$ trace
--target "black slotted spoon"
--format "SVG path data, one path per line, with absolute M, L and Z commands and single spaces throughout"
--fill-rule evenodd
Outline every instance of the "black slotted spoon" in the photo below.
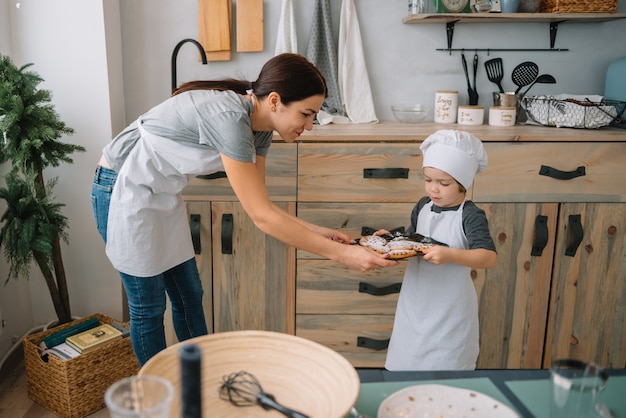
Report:
M 527 61 L 528 62 L 523 62 L 514 68 L 512 74 L 512 82 L 519 87 L 515 90 L 515 94 L 519 93 L 522 87 L 528 86 L 535 81 L 538 75 L 539 71 L 538 65 L 536 63 Z
M 503 62 L 501 58 L 496 58 L 488 60 L 484 63 L 485 69 L 489 80 L 497 85 L 499 89 L 499 92 L 504 93 L 504 90 L 501 84 L 504 76 L 503 67 Z

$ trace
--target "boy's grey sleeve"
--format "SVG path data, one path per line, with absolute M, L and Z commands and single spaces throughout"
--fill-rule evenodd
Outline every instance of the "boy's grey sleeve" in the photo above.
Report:
M 490 234 L 487 217 L 484 211 L 476 206 L 473 202 L 467 201 L 464 207 L 463 218 L 463 226 L 465 234 L 467 238 L 470 249 L 474 249 L 481 248 L 489 250 L 496 251 L 494 242 Z

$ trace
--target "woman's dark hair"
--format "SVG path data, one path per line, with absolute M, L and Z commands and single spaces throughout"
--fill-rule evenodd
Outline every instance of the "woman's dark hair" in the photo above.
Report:
M 239 94 L 246 94 L 250 88 L 259 99 L 265 97 L 272 92 L 278 93 L 283 104 L 287 105 L 292 102 L 302 100 L 315 95 L 322 95 L 327 98 L 327 87 L 324 77 L 318 69 L 302 55 L 289 53 L 284 53 L 274 57 L 265 63 L 256 81 L 252 82 L 230 78 L 219 80 L 192 81 L 183 84 L 173 92 L 173 96 L 189 90 L 232 90 Z

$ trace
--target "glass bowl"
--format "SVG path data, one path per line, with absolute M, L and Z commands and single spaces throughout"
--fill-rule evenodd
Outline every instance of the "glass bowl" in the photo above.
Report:
M 425 119 L 430 109 L 428 106 L 419 104 L 398 104 L 396 105 L 392 105 L 391 109 L 396 120 L 403 123 L 416 123 L 421 121 Z

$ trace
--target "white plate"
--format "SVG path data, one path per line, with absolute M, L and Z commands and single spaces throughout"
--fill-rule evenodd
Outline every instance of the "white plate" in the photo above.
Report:
M 411 386 L 398 391 L 387 397 L 379 406 L 377 416 L 379 418 L 459 418 L 463 417 L 498 418 L 517 418 L 518 416 L 511 408 L 492 398 L 479 392 L 442 385 L 432 384 Z

